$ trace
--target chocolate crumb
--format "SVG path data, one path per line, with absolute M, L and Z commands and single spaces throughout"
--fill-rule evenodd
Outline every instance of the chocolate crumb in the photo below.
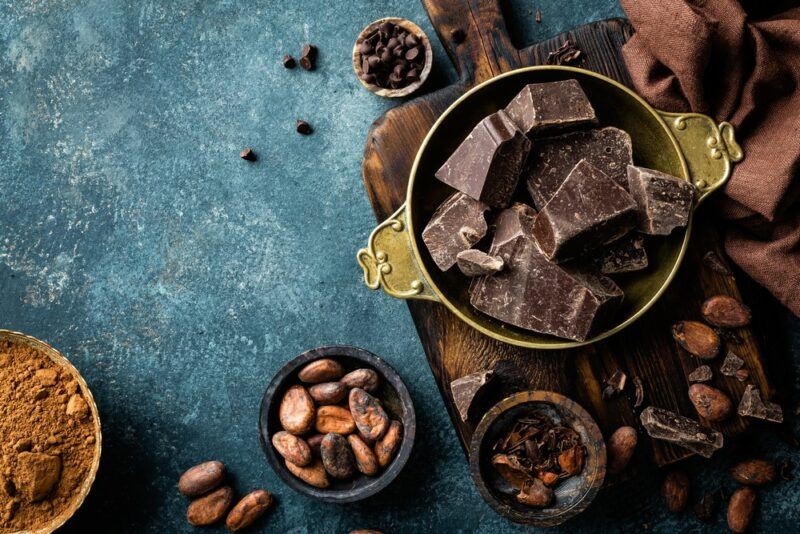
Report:
M 292 69 L 296 67 L 296 61 L 291 55 L 287 54 L 285 54 L 282 61 L 284 67 L 288 69 Z
M 257 157 L 250 147 L 245 147 L 240 153 L 240 158 L 241 158 L 248 161 L 256 161 Z
M 309 123 L 303 120 L 296 120 L 296 131 L 303 135 L 310 135 L 313 131 L 313 130 Z
M 466 36 L 464 31 L 460 28 L 456 28 L 451 31 L 450 35 L 451 39 L 455 44 L 459 44 L 464 42 Z

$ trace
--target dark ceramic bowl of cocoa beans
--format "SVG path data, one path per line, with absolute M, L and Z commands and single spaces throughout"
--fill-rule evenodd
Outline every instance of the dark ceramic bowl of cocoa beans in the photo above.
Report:
M 316 348 L 303 353 L 283 366 L 270 382 L 262 399 L 259 418 L 259 432 L 261 444 L 270 465 L 280 478 L 295 491 L 325 502 L 348 503 L 363 500 L 376 494 L 388 486 L 398 475 L 409 459 L 415 438 L 416 422 L 414 407 L 407 388 L 395 370 L 379 357 L 361 348 L 342 345 L 334 345 Z
M 551 527 L 563 523 L 586 509 L 602 486 L 606 471 L 606 448 L 601 432 L 592 417 L 579 405 L 565 396 L 549 391 L 524 391 L 512 395 L 499 402 L 486 413 L 474 432 L 469 451 L 470 470 L 479 493 L 495 511 L 515 522 L 540 527 Z

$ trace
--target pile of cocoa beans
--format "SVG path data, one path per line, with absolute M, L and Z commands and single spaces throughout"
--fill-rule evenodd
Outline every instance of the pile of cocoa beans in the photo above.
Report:
M 279 407 L 279 421 L 283 429 L 273 434 L 271 441 L 277 452 L 284 458 L 287 469 L 296 477 L 317 488 L 329 488 L 330 479 L 349 479 L 358 473 L 373 477 L 390 464 L 402 441 L 403 427 L 400 421 L 390 419 L 380 400 L 373 396 L 380 386 L 380 377 L 373 369 L 360 368 L 346 374 L 343 365 L 332 359 L 325 358 L 310 362 L 299 371 L 298 378 L 301 384 L 291 385 L 284 394 Z
M 232 532 L 237 532 L 251 525 L 266 512 L 273 502 L 272 494 L 262 489 L 252 491 L 239 500 L 237 504 L 231 508 L 234 500 L 234 490 L 228 485 L 223 485 L 227 475 L 225 465 L 218 461 L 208 461 L 195 466 L 184 472 L 179 481 L 178 486 L 180 493 L 193 499 L 187 510 L 187 521 L 194 526 L 205 526 L 214 524 L 225 518 L 226 527 Z

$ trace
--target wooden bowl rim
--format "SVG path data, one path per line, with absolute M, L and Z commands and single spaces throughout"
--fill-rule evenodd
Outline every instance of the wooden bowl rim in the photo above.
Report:
M 91 411 L 95 428 L 95 451 L 89 471 L 81 484 L 80 491 L 73 497 L 73 501 L 67 509 L 44 525 L 36 530 L 20 531 L 29 534 L 48 534 L 58 529 L 71 519 L 84 502 L 95 482 L 102 454 L 102 436 L 100 416 L 94 397 L 85 380 L 75 366 L 62 353 L 46 342 L 24 333 L 0 328 L 0 339 L 20 343 L 34 348 L 51 359 L 55 364 L 69 372 L 78 383 Z
M 408 96 L 415 92 L 425 83 L 432 69 L 433 59 L 433 49 L 429 38 L 419 26 L 410 20 L 398 17 L 385 17 L 374 21 L 365 27 L 359 34 L 354 45 L 352 56 L 353 65 L 357 78 L 363 87 L 376 95 L 389 98 L 400 98 Z M 383 22 L 392 22 L 415 34 L 425 48 L 425 62 L 419 80 L 407 86 L 398 89 L 384 88 L 364 81 L 362 77 L 362 70 L 358 48 L 368 34 L 373 33 Z
M 498 513 L 515 522 L 542 527 L 552 527 L 563 523 L 584 511 L 593 501 L 603 484 L 605 478 L 607 461 L 605 442 L 596 421 L 584 408 L 570 398 L 556 392 L 541 390 L 525 390 L 511 395 L 500 401 L 487 411 L 476 428 L 469 445 L 469 461 L 472 478 L 482 498 Z M 492 493 L 481 472 L 480 455 L 481 446 L 489 430 L 501 415 L 520 405 L 529 403 L 549 404 L 571 413 L 578 419 L 582 421 L 591 439 L 591 443 L 585 443 L 589 455 L 594 455 L 597 459 L 597 475 L 592 477 L 590 485 L 581 497 L 569 507 L 562 510 L 554 516 L 543 518 L 538 516 L 542 509 L 531 507 L 529 512 L 520 512 L 499 501 Z
M 359 501 L 370 497 L 380 492 L 393 482 L 405 466 L 412 452 L 416 431 L 416 418 L 414 406 L 410 394 L 401 377 L 385 360 L 362 348 L 346 345 L 327 345 L 305 351 L 282 366 L 270 382 L 262 398 L 259 414 L 259 437 L 262 448 L 273 471 L 293 490 L 321 501 L 344 504 Z M 290 473 L 285 466 L 282 459 L 273 448 L 267 435 L 270 412 L 280 400 L 276 395 L 299 368 L 312 361 L 323 358 L 337 358 L 360 360 L 377 371 L 388 384 L 394 388 L 400 400 L 402 410 L 403 438 L 400 448 L 391 464 L 377 477 L 367 477 L 370 482 L 359 488 L 334 490 L 316 488 L 302 481 Z

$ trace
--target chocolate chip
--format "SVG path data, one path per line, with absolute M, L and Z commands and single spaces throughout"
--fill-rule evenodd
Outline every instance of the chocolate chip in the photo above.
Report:
M 405 58 L 410 61 L 412 61 L 416 59 L 420 54 L 420 47 L 416 47 L 408 50 L 405 54 Z
M 293 69 L 296 65 L 296 61 L 291 55 L 287 54 L 283 56 L 283 66 L 288 69 Z
M 359 46 L 358 50 L 360 54 L 368 55 L 372 53 L 374 51 L 374 47 L 373 44 L 367 41 L 363 41 Z
M 256 154 L 254 153 L 250 147 L 245 147 L 240 153 L 240 158 L 250 161 L 255 161 L 257 158 Z
M 458 44 L 462 43 L 465 39 L 465 33 L 461 28 L 456 28 L 451 31 L 450 35 L 451 39 L 454 43 Z
M 415 35 L 409 33 L 404 39 L 404 43 L 408 48 L 418 46 L 419 42 Z
M 306 44 L 302 47 L 300 62 L 301 67 L 307 70 L 314 70 L 317 53 L 317 49 L 314 45 Z
M 296 131 L 303 135 L 310 135 L 313 131 L 313 130 L 309 123 L 303 120 L 296 120 Z

